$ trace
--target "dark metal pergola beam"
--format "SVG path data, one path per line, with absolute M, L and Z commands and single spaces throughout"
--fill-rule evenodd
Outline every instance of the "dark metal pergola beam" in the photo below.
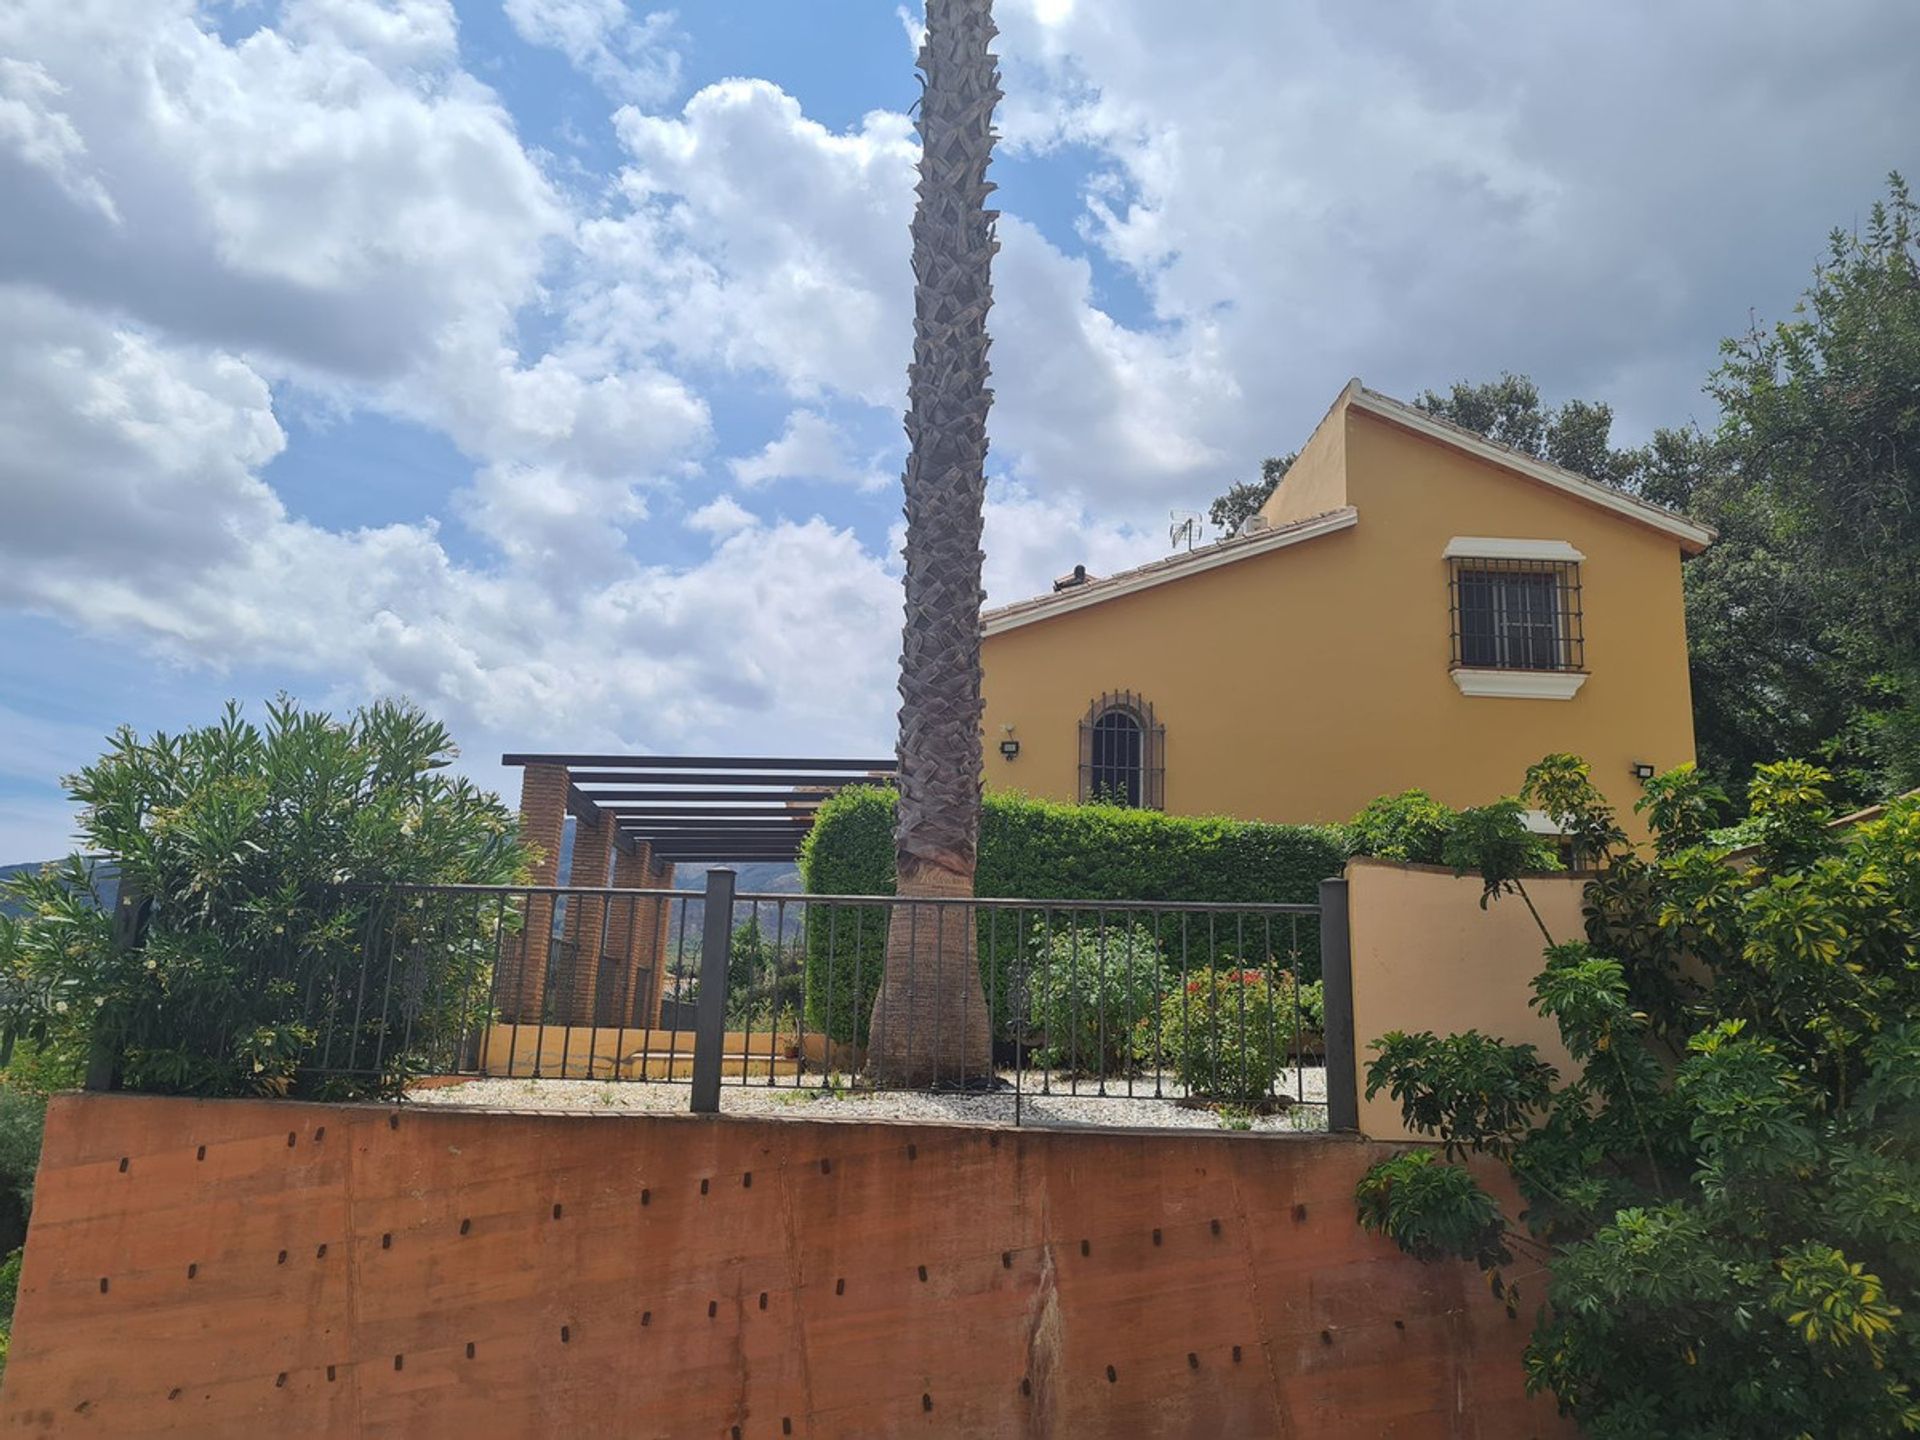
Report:
M 741 808 L 722 810 L 687 807 L 650 806 L 646 807 L 609 807 L 608 812 L 625 821 L 650 819 L 673 820 L 704 820 L 728 823 L 747 821 L 761 821 L 810 826 L 816 817 L 810 812 L 798 813 L 776 808 L 756 809 Z
M 560 766 L 573 771 L 625 768 L 640 766 L 650 769 L 687 769 L 791 771 L 801 769 L 811 770 L 893 772 L 896 766 L 895 759 L 840 759 L 604 755 L 539 754 L 504 754 L 501 764 L 508 767 L 539 765 Z M 846 783 L 844 776 L 836 776 L 832 783 Z
M 801 847 L 798 841 L 775 844 L 742 839 L 725 838 L 686 842 L 662 847 L 658 853 L 663 856 L 706 855 L 732 855 L 748 858 L 761 855 L 796 854 Z
M 613 772 L 573 774 L 573 783 L 577 786 L 620 784 L 658 786 L 729 786 L 738 789 L 753 787 L 790 789 L 800 786 L 819 787 L 826 790 L 833 790 L 873 779 L 891 781 L 891 775 L 871 777 L 824 773 L 788 773 L 764 775 L 739 775 L 721 771 L 710 772 L 630 770 Z
M 644 838 L 657 849 L 695 842 L 719 841 L 757 843 L 799 843 L 808 832 L 801 830 L 718 830 L 687 828 L 670 831 L 634 832 L 637 838 Z
M 651 789 L 596 790 L 584 793 L 595 802 L 618 801 L 711 802 L 767 803 L 782 802 L 798 806 L 815 807 L 831 796 L 819 790 L 765 790 L 736 788 L 697 790 Z
M 613 843 L 629 855 L 643 845 L 658 862 L 794 861 L 824 802 L 849 785 L 893 782 L 896 766 L 892 759 L 612 755 L 515 753 L 501 757 L 506 766 L 553 768 L 567 772 L 564 809 L 584 827 L 610 823 Z

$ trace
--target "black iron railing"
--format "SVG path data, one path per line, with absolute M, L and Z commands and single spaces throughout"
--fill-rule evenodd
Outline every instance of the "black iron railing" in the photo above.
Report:
M 713 1110 L 734 1086 L 836 1095 L 883 1088 L 994 1097 L 1016 1122 L 1040 1108 L 1092 1121 L 1067 1101 L 1131 1098 L 1256 1116 L 1284 1111 L 1303 1129 L 1326 1125 L 1328 1050 L 1351 1073 L 1350 1037 L 1325 1017 L 1344 1003 L 1321 990 L 1322 941 L 1345 935 L 1344 916 L 1323 935 L 1321 905 L 951 899 L 734 893 L 732 871 L 713 869 L 702 892 L 544 887 L 391 887 L 369 909 L 361 975 L 341 1001 L 380 1009 L 389 1022 L 343 1027 L 355 1049 L 325 1059 L 339 1068 L 391 1065 L 399 1053 L 412 1073 L 688 1085 L 692 1109 Z M 881 983 L 890 983 L 891 1033 L 877 1050 L 871 1028 Z M 956 1006 L 953 966 L 978 973 L 978 1002 Z M 920 959 L 886 974 L 888 939 Z

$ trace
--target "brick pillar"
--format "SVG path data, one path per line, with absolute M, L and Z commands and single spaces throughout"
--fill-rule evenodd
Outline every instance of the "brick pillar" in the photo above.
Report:
M 661 1012 L 667 993 L 666 976 L 669 957 L 669 933 L 675 909 L 675 901 L 656 901 L 653 933 L 648 939 L 651 951 L 646 963 L 650 963 L 654 974 L 653 992 L 648 1005 L 648 1024 L 659 1029 Z M 648 888 L 670 890 L 674 887 L 675 868 L 672 862 L 660 862 L 655 866 Z
M 540 1021 L 551 945 L 553 902 L 550 896 L 531 896 L 527 900 L 524 931 L 513 944 L 504 944 L 494 991 L 503 1022 L 529 1024 Z M 570 777 L 564 766 L 536 765 L 523 769 L 519 838 L 532 855 L 531 884 L 556 885 Z
M 651 939 L 653 902 L 630 896 L 614 898 L 604 950 L 621 961 L 615 973 L 616 992 L 606 998 L 622 1026 L 632 1026 L 638 989 L 646 980 L 640 972 L 645 949 L 640 940 L 643 934 Z M 647 885 L 651 848 L 644 842 L 628 841 L 615 849 L 612 885 L 620 890 L 639 890 Z
M 595 995 L 609 906 L 604 896 L 569 895 L 563 932 L 571 944 L 569 965 L 558 978 L 563 992 L 557 996 L 560 1019 L 573 1025 L 592 1025 L 595 1014 Z M 598 811 L 593 822 L 577 821 L 568 887 L 606 887 L 616 817 L 605 811 Z

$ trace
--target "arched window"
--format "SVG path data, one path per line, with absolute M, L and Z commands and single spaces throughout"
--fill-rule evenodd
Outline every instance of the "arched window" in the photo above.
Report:
M 1164 727 L 1156 723 L 1151 704 L 1131 692 L 1109 693 L 1092 702 L 1080 728 L 1080 800 L 1159 809 L 1164 803 Z

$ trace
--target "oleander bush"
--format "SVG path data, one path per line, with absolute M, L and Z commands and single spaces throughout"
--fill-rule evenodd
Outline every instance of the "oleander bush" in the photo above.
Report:
M 0 918 L 0 1027 L 53 1054 L 102 1057 L 128 1088 L 161 1093 L 343 1097 L 395 1094 L 437 1054 L 445 1057 L 484 1003 L 496 936 L 473 905 L 396 900 L 381 887 L 405 882 L 510 884 L 525 876 L 511 816 L 495 796 L 446 771 L 457 752 L 446 730 L 406 704 L 376 703 L 341 720 L 280 701 L 257 727 L 231 705 L 220 721 L 176 735 L 116 732 L 104 757 L 65 782 L 79 807 L 82 850 L 109 863 L 123 896 L 144 897 L 147 917 L 132 946 L 115 943 L 115 918 L 96 884 L 103 867 L 79 856 L 10 885 L 26 914 Z M 378 985 L 359 983 L 372 944 Z M 350 1055 L 357 1073 L 339 1070 Z
M 1832 830 L 1826 771 L 1797 761 L 1760 766 L 1749 788 L 1751 852 L 1736 855 L 1712 838 L 1720 801 L 1691 769 L 1661 777 L 1640 804 L 1657 836 L 1652 855 L 1631 848 L 1580 761 L 1553 755 L 1529 772 L 1527 795 L 1601 864 L 1587 890 L 1584 935 L 1542 934 L 1544 967 L 1533 982 L 1534 1007 L 1554 1021 L 1576 1068 L 1565 1075 L 1530 1048 L 1481 1035 L 1389 1034 L 1375 1041 L 1367 1092 L 1392 1094 L 1409 1126 L 1443 1144 L 1374 1166 L 1356 1192 L 1360 1221 L 1420 1259 L 1464 1258 L 1480 1265 L 1511 1314 L 1533 1305 L 1526 1377 L 1596 1440 L 1652 1440 L 1656 1437 L 1863 1437 L 1920 1431 L 1920 1335 L 1909 1321 L 1920 1305 L 1920 799 L 1905 798 L 1845 835 Z M 1478 865 L 1487 900 L 1527 899 L 1524 864 L 1491 829 Z M 1513 1217 L 1460 1161 L 1475 1156 L 1505 1167 L 1522 1201 Z M 1544 1293 L 1522 1295 L 1511 1270 L 1517 1254 L 1546 1275 Z

